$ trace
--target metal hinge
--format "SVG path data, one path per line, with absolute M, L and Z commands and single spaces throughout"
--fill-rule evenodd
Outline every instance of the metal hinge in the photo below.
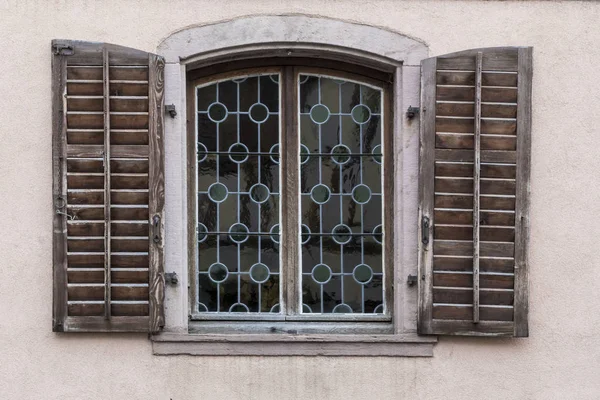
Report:
M 166 273 L 164 274 L 166 283 L 172 285 L 177 285 L 178 283 L 178 277 L 176 273 L 174 272 L 170 272 L 172 273 Z
M 54 56 L 55 55 L 60 55 L 69 56 L 74 54 L 74 49 L 72 45 L 63 44 L 59 43 L 54 43 L 52 46 Z
M 430 221 L 429 217 L 425 216 L 422 217 L 421 226 L 421 240 L 422 242 L 426 247 L 429 243 L 429 235 Z
M 169 114 L 171 118 L 175 118 L 177 114 L 175 105 L 173 104 L 169 105 L 166 105 L 165 108 L 165 112 L 169 113 Z
M 417 282 L 418 280 L 416 275 L 408 275 L 407 282 L 408 286 L 414 286 Z

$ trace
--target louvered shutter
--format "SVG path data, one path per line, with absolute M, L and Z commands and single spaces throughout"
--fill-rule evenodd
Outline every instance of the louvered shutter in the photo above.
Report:
M 62 332 L 117 331 L 157 332 L 163 324 L 163 216 L 164 194 L 163 109 L 163 82 L 164 60 L 156 55 L 133 49 L 102 43 L 56 40 L 52 42 L 53 137 L 54 275 L 53 330 Z
M 423 334 L 528 336 L 527 313 L 527 256 L 531 105 L 532 48 L 486 48 L 466 51 L 422 60 L 421 112 L 419 266 L 419 297 L 418 330 Z

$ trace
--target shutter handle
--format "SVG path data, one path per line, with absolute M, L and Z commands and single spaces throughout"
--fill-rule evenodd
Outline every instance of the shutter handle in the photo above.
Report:
M 66 216 L 68 220 L 72 220 L 76 219 L 76 216 L 68 214 L 68 213 L 61 211 L 61 210 L 65 208 L 67 204 L 66 200 L 61 196 L 57 196 L 56 201 L 56 208 L 55 213 L 58 215 L 64 215 Z
M 152 229 L 153 235 L 153 242 L 158 244 L 161 240 L 161 225 L 160 223 L 161 219 L 159 215 L 154 215 L 152 220 L 152 224 L 153 230 Z

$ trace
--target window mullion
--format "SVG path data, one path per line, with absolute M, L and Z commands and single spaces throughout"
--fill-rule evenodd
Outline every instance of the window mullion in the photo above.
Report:
M 298 254 L 299 248 L 299 205 L 298 196 L 299 192 L 298 129 L 297 119 L 298 101 L 295 69 L 291 67 L 285 67 L 283 73 L 281 98 L 283 115 L 281 123 L 282 157 L 281 167 L 282 185 L 282 230 L 280 239 L 282 256 L 281 274 L 283 281 L 283 301 L 284 305 L 283 312 L 287 315 L 299 314 L 299 258 Z

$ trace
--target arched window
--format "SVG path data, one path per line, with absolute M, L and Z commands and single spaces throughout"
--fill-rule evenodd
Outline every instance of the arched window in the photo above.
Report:
M 393 220 L 390 209 L 383 206 L 393 187 L 392 154 L 390 135 L 390 82 L 373 78 L 383 73 L 364 68 L 353 74 L 351 64 L 339 63 L 333 68 L 318 68 L 319 60 L 297 59 L 293 65 L 277 65 L 278 59 L 263 61 L 263 66 L 211 75 L 215 68 L 193 71 L 188 89 L 188 144 L 196 150 L 188 175 L 188 197 L 195 198 L 193 213 L 189 217 L 194 218 L 193 247 L 192 318 L 257 318 L 266 313 L 269 319 L 297 318 L 345 319 L 390 319 L 386 296 L 390 291 L 391 242 L 385 240 Z

